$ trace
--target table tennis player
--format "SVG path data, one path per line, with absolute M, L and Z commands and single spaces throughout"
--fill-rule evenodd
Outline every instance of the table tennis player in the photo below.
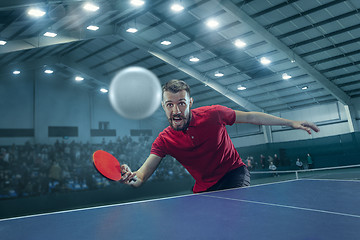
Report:
M 165 112 L 169 122 L 169 126 L 160 133 L 153 143 L 150 154 L 141 167 L 133 173 L 128 165 L 121 165 L 123 176 L 120 182 L 136 187 L 141 186 L 153 173 L 157 168 L 163 157 L 167 155 L 171 155 L 185 167 L 195 180 L 193 191 L 195 193 L 247 186 L 250 185 L 250 174 L 235 148 L 226 130 L 226 125 L 246 123 L 261 125 L 278 125 L 287 126 L 297 129 L 306 130 L 310 135 L 312 130 L 318 133 L 319 129 L 314 123 L 303 121 L 295 121 L 282 118 L 259 112 L 246 112 L 234 110 L 220 105 L 208 106 L 192 109 L 193 99 L 190 95 L 190 88 L 183 80 L 171 80 L 162 87 L 162 106 Z M 137 181 L 129 181 L 136 176 Z

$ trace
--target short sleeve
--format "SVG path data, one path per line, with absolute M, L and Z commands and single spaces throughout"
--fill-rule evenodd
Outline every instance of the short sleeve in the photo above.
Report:
M 236 114 L 234 110 L 224 106 L 218 105 L 216 105 L 216 109 L 219 115 L 220 120 L 225 124 L 228 125 L 233 125 L 235 122 L 236 118 Z

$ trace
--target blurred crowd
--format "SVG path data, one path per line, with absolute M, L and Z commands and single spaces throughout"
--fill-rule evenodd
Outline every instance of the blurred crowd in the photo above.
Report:
M 83 143 L 58 141 L 54 144 L 32 144 L 28 141 L 23 145 L 14 145 L 1 147 L 0 156 L 0 199 L 41 195 L 59 192 L 87 190 L 102 188 L 116 183 L 110 181 L 100 175 L 95 169 L 92 162 L 92 155 L 94 151 L 101 149 L 109 152 L 115 156 L 122 163 L 128 164 L 132 170 L 137 170 L 145 160 L 149 154 L 152 142 L 149 138 L 143 136 L 134 138 L 129 136 L 118 137 L 115 142 L 103 140 L 101 144 Z M 163 160 L 149 181 L 163 181 L 167 180 L 180 179 L 189 174 L 186 171 L 176 160 L 167 155 Z
M 277 171 L 284 170 L 298 170 L 309 169 L 313 168 L 313 160 L 310 154 L 308 152 L 305 156 L 298 157 L 294 160 L 288 158 L 284 159 L 279 157 L 279 155 L 275 153 L 274 155 L 270 155 L 260 154 L 258 158 L 254 158 L 253 156 L 247 156 L 247 158 L 243 160 L 246 165 L 250 171 L 257 171 L 255 170 L 263 171 L 272 170 L 272 171 L 279 170 Z
M 92 162 L 92 156 L 93 152 L 100 149 L 111 153 L 123 164 L 128 164 L 132 170 L 137 170 L 143 163 L 149 154 L 151 149 L 152 139 L 146 136 L 135 137 L 125 136 L 121 138 L 119 136 L 115 142 L 103 140 L 100 144 L 86 143 L 80 143 L 73 141 L 57 141 L 53 144 L 32 144 L 28 141 L 23 145 L 14 145 L 0 147 L 0 199 L 8 198 L 32 196 L 71 191 L 89 190 L 103 188 L 115 183 L 101 176 L 95 169 Z M 313 162 L 309 153 L 303 160 L 298 158 L 294 161 L 287 159 L 281 159 L 277 154 L 271 155 L 260 154 L 257 158 L 250 156 L 243 158 L 244 163 L 247 165 L 250 171 L 281 170 L 312 168 Z M 190 174 L 171 156 L 166 156 L 162 161 L 158 168 L 148 181 L 164 181 L 182 179 Z

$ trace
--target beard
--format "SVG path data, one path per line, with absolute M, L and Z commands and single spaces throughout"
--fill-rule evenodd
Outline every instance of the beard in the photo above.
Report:
M 180 114 L 174 114 L 172 117 L 168 118 L 169 123 L 170 127 L 176 131 L 183 131 L 187 129 L 189 125 L 190 121 L 190 113 L 189 116 L 187 118 L 184 116 Z M 182 124 L 177 124 L 176 122 L 180 122 Z

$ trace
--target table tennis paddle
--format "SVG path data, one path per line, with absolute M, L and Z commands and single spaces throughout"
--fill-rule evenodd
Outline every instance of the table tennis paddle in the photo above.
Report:
M 101 150 L 98 150 L 93 153 L 93 162 L 95 167 L 100 174 L 109 179 L 114 181 L 118 181 L 120 180 L 122 175 L 121 166 L 118 160 L 111 154 L 105 151 Z M 136 181 L 135 177 L 129 181 Z

